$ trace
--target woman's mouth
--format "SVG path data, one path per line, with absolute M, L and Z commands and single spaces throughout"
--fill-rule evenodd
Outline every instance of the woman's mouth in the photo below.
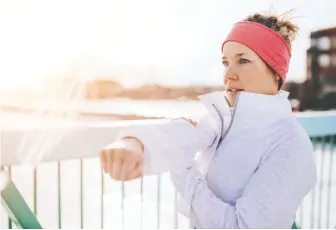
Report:
M 245 91 L 242 89 L 227 89 L 228 92 L 236 93 L 241 91 Z
M 245 90 L 241 89 L 228 88 L 227 91 L 227 93 L 229 101 L 230 106 L 233 106 L 231 107 L 235 106 L 236 100 L 236 96 L 237 98 L 238 93 L 243 91 Z

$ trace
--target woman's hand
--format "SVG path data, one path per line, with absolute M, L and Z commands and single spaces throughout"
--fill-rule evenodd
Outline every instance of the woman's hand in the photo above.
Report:
M 107 146 L 101 151 L 100 156 L 101 166 L 104 172 L 110 174 L 110 176 L 116 180 L 126 181 L 142 177 L 143 173 L 143 160 L 144 156 L 142 143 L 133 138 L 127 138 L 115 142 Z

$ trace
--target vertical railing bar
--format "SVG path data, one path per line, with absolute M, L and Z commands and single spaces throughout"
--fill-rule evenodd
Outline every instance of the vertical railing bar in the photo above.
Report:
M 8 229 L 12 229 L 13 227 L 13 223 L 10 217 L 8 217 Z M 8 174 L 10 179 L 12 179 L 12 167 L 10 166 L 8 166 Z
M 2 150 L 3 138 L 1 131 L 0 134 L 0 155 L 1 155 L 3 151 L 2 152 L 3 148 Z M 11 181 L 12 178 L 12 168 L 9 164 L 8 169 L 8 176 Z M 12 229 L 13 226 L 11 218 L 8 215 L 8 229 Z M 2 230 L 2 225 L 0 221 L 0 226 Z M 1 166 L 1 170 L 5 167 Z
M 140 186 L 140 192 L 141 198 L 140 207 L 141 211 L 140 216 L 140 224 L 142 230 L 143 228 L 143 200 L 144 202 L 143 197 L 143 179 L 145 178 L 141 177 Z
M 318 222 L 318 227 L 320 230 L 321 226 L 322 212 L 322 208 L 323 184 L 324 160 L 325 154 L 324 154 L 326 142 L 326 136 L 324 136 L 322 137 L 321 146 L 322 144 L 321 151 L 321 157 L 320 174 L 320 180 L 318 181 L 319 189 L 319 194 L 318 211 L 318 217 L 319 215 Z
M 312 198 L 311 202 L 312 200 L 311 207 L 311 224 L 310 228 L 314 228 L 314 221 L 315 223 L 314 219 L 315 205 L 315 192 L 316 188 L 315 186 L 312 190 Z M 314 138 L 312 139 L 312 143 L 314 150 L 315 153 L 316 151 L 316 138 Z
M 331 197 L 332 181 L 334 156 L 335 153 L 333 152 L 336 139 L 336 135 L 330 137 L 330 157 L 331 159 L 329 161 L 329 173 L 328 177 L 329 177 L 328 183 L 327 198 L 327 223 L 326 228 L 330 228 L 331 227 L 330 218 L 331 204 L 330 206 L 331 201 Z
M 58 228 L 60 229 L 62 228 L 62 224 L 61 207 L 61 164 L 58 160 L 57 164 L 58 182 L 57 180 L 58 194 Z
M 125 217 L 124 208 L 124 204 L 125 192 L 124 181 L 122 181 L 121 186 L 122 199 L 121 202 L 122 218 L 122 229 L 126 229 L 124 228 L 125 226 Z
M 300 208 L 299 211 L 300 209 L 299 223 L 302 228 L 303 226 L 303 213 L 304 209 L 303 205 L 304 207 L 304 202 L 302 202 L 301 206 L 300 204 Z
M 100 199 L 101 207 L 101 224 L 100 222 L 101 227 L 99 228 L 103 229 L 104 227 L 104 189 L 105 191 L 104 184 L 104 173 L 101 169 L 101 201 Z
M 83 159 L 80 159 L 80 225 L 82 230 L 84 225 L 83 220 L 84 212 L 83 208 L 84 209 L 83 201 L 84 202 L 83 192 L 84 187 L 83 174 Z
M 178 194 L 176 189 L 174 190 L 175 192 L 175 198 L 174 202 L 175 200 L 175 205 L 174 207 L 175 211 L 174 215 L 175 215 L 174 221 L 175 221 L 174 225 L 174 229 L 177 229 L 178 227 L 178 206 L 177 208 L 178 204 Z
M 33 171 L 34 175 L 34 214 L 37 215 L 37 165 L 34 169 L 34 173 Z
M 160 197 L 161 193 L 160 195 L 161 192 L 161 177 L 160 175 L 156 176 L 158 177 L 157 192 L 157 229 L 160 229 L 160 214 L 161 200 L 160 202 L 161 196 Z

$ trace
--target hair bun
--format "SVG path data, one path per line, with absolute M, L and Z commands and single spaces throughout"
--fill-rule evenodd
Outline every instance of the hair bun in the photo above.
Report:
M 249 21 L 259 23 L 279 33 L 284 39 L 287 43 L 290 48 L 291 48 L 291 43 L 295 40 L 299 30 L 299 27 L 291 21 L 284 18 L 291 12 L 289 11 L 279 16 L 263 14 L 258 13 L 251 15 L 244 19 L 245 21 Z

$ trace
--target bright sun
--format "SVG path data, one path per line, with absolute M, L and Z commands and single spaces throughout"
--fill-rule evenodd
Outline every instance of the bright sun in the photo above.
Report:
M 114 1 L 101 3 L 97 2 L 67 1 L 61 2 L 39 1 L 3 1 L 0 6 L 0 30 L 2 34 L 0 38 L 0 90 L 37 89 L 42 80 L 51 76 L 62 77 L 56 75 L 72 70 L 71 62 L 87 57 L 92 60 L 103 60 L 107 63 L 111 63 L 115 66 L 130 66 L 139 67 L 154 65 L 161 65 L 170 61 L 173 52 L 171 48 L 176 43 L 171 35 L 177 38 L 177 29 L 169 25 L 172 19 L 166 20 L 170 17 L 164 16 L 171 6 L 167 3 L 157 3 L 153 1 L 149 4 L 145 4 L 134 2 L 130 8 L 128 2 Z M 96 67 L 96 70 L 106 72 L 111 71 L 108 65 Z M 150 6 L 154 4 L 159 11 L 152 11 Z M 170 44 L 164 41 L 170 39 Z M 154 16 L 158 20 L 151 20 Z M 82 65 L 88 65 L 87 61 Z
M 0 29 L 4 36 L 0 36 L 0 61 L 1 65 L 0 72 L 0 90 L 7 90 L 37 89 L 43 79 L 67 68 L 70 60 L 80 56 L 82 51 L 90 46 L 90 40 L 94 34 L 83 33 L 83 23 L 79 25 L 79 20 L 75 21 L 69 11 L 62 11 L 62 7 L 66 8 L 66 5 L 57 5 L 40 1 L 7 1 L 7 4 L 3 3 L 0 19 Z

